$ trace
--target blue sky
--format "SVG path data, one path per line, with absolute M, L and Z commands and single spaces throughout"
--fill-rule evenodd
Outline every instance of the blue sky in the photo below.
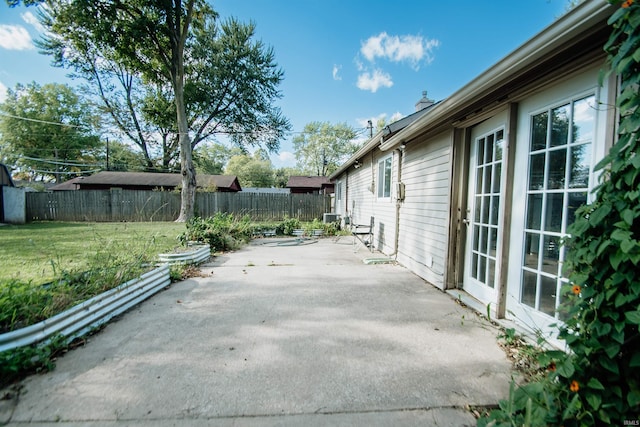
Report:
M 284 113 L 290 120 L 295 133 L 301 131 L 307 123 L 314 121 L 343 122 L 362 130 L 368 120 L 386 119 L 411 114 L 424 89 L 435 100 L 446 98 L 557 19 L 565 9 L 568 0 L 464 0 L 449 2 L 430 0 L 417 0 L 394 2 L 373 0 L 211 0 L 222 19 L 234 16 L 244 22 L 253 21 L 257 26 L 257 37 L 274 49 L 277 63 L 284 71 L 285 77 L 281 87 L 283 98 L 278 102 Z M 43 84 L 49 82 L 72 83 L 66 76 L 65 71 L 51 67 L 49 58 L 38 53 L 32 42 L 40 36 L 33 8 L 9 8 L 4 0 L 0 0 L 0 102 L 9 87 L 33 81 Z M 276 167 L 295 165 L 291 136 L 281 143 L 280 153 L 272 155 L 272 161 Z

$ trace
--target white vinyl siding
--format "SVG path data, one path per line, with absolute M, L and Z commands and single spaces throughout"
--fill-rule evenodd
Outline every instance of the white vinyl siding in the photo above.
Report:
M 451 168 L 450 161 L 450 149 L 451 133 L 447 132 L 423 142 L 408 144 L 403 158 L 402 181 L 405 185 L 405 200 L 401 207 L 400 220 L 398 261 L 440 289 L 444 287 L 444 274 L 448 241 L 449 211 L 449 193 Z

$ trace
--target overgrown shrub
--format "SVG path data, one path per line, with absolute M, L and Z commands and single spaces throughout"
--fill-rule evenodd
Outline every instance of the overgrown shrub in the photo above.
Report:
M 233 214 L 217 212 L 213 217 L 206 218 L 194 217 L 187 222 L 186 227 L 186 231 L 179 236 L 179 240 L 185 245 L 188 241 L 196 241 L 206 243 L 210 245 L 212 251 L 225 251 L 237 249 L 242 244 L 248 242 L 253 234 L 254 229 L 251 223 L 250 217 L 246 216 L 238 219 Z
M 276 228 L 278 234 L 289 235 L 293 235 L 293 230 L 301 228 L 301 221 L 297 218 L 293 218 L 285 217 L 281 224 Z
M 566 341 L 570 352 L 542 352 L 538 362 L 549 370 L 545 378 L 512 388 L 508 399 L 500 403 L 500 408 L 478 422 L 478 426 L 559 426 L 637 425 L 640 420 L 640 282 L 637 275 L 640 270 L 640 109 L 640 6 L 632 0 L 625 0 L 609 20 L 612 30 L 609 41 L 605 46 L 612 72 L 620 76 L 621 86 L 617 104 L 620 114 L 618 139 L 608 155 L 596 167 L 602 174 L 594 202 L 577 210 L 575 222 L 568 229 L 566 270 L 571 283 L 563 288 L 565 303 L 562 308 L 565 321 L 558 336 Z M 613 4 L 621 4 L 620 0 L 609 0 Z

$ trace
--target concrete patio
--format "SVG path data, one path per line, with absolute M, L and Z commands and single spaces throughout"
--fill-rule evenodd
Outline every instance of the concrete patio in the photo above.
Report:
M 363 258 L 377 256 L 361 246 L 353 247 L 351 237 L 302 241 L 261 239 L 236 252 L 214 258 L 202 268 L 203 276 L 177 283 L 133 309 L 89 339 L 87 345 L 72 351 L 58 360 L 55 371 L 27 378 L 18 397 L 5 405 L 3 416 L 9 425 L 168 426 L 299 426 L 343 425 L 446 426 L 476 425 L 468 406 L 495 404 L 507 395 L 511 372 L 510 364 L 496 342 L 497 328 L 397 264 L 364 265 Z

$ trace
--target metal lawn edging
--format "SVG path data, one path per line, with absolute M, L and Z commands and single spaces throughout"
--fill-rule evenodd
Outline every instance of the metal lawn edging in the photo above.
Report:
M 93 329 L 107 322 L 115 316 L 122 313 L 153 295 L 170 284 L 169 264 L 165 264 L 156 268 L 110 290 L 100 294 L 50 318 L 35 324 L 0 335 L 0 352 L 51 340 L 55 336 L 62 335 L 68 340 L 81 336 Z
M 158 255 L 160 262 L 170 264 L 198 264 L 208 259 L 210 255 L 210 244 L 205 244 L 194 246 L 194 250 L 188 252 L 176 253 L 166 253 Z

